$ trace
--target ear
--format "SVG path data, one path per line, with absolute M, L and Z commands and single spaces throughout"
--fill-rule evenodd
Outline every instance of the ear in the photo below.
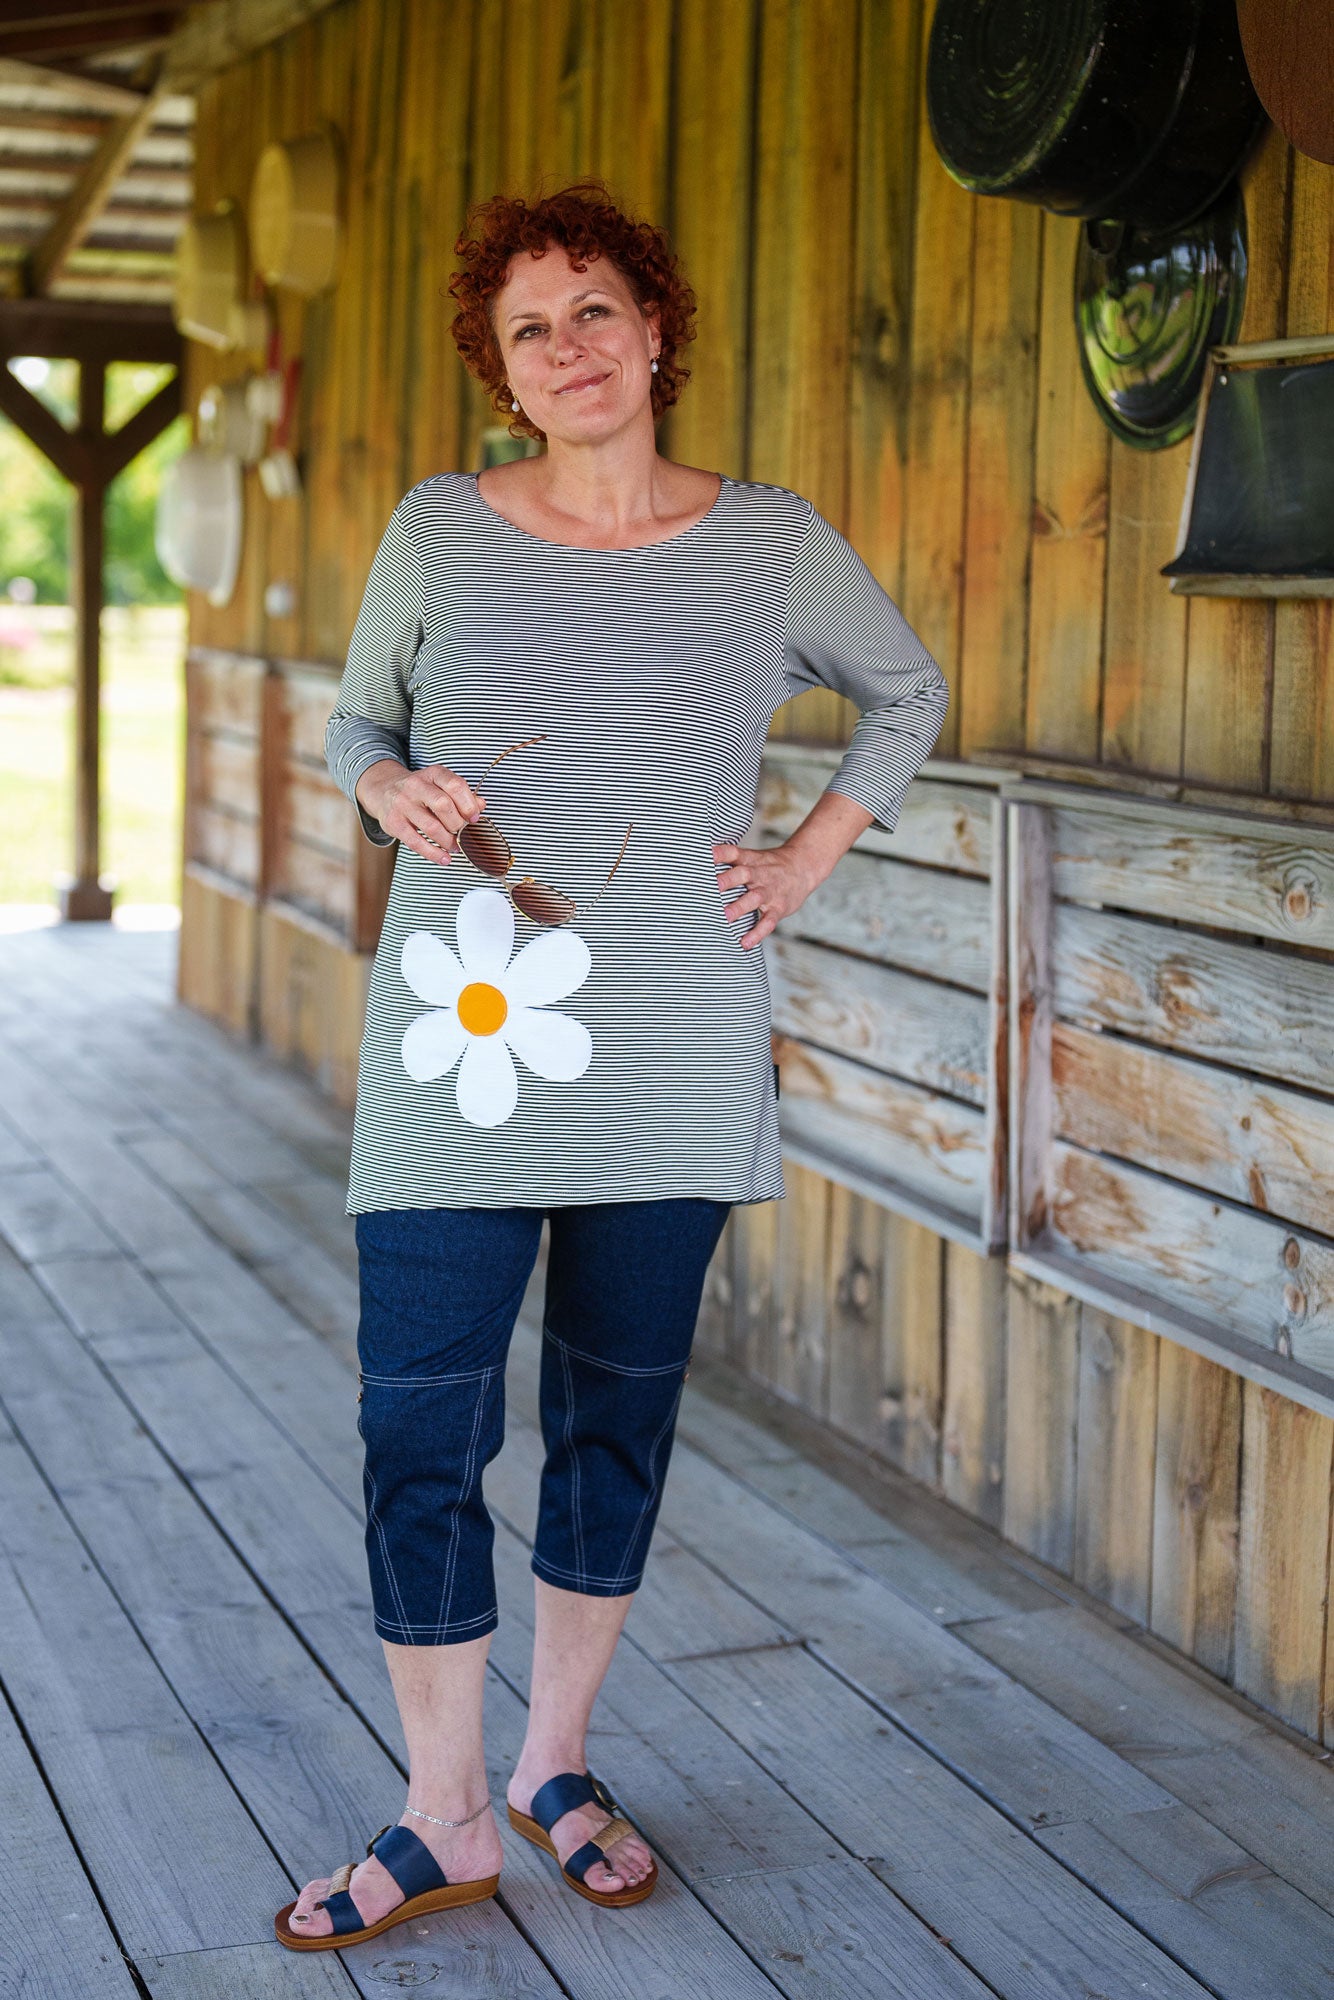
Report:
M 650 356 L 656 359 L 660 355 L 662 344 L 659 307 L 654 304 L 641 309 L 650 335 Z

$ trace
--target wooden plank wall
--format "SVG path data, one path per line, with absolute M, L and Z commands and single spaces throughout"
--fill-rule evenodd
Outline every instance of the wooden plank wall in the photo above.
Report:
M 348 0 L 208 85 L 199 105 L 198 202 L 245 194 L 261 143 L 331 117 L 349 145 L 348 238 L 342 282 L 322 300 L 280 302 L 285 339 L 306 358 L 297 440 L 307 459 L 307 497 L 272 504 L 250 491 L 242 580 L 228 608 L 192 607 L 195 643 L 257 655 L 339 662 L 379 532 L 405 486 L 433 470 L 474 464 L 485 407 L 456 364 L 448 336 L 450 248 L 468 198 L 596 170 L 670 226 L 702 297 L 694 379 L 664 438 L 675 456 L 798 488 L 843 526 L 942 662 L 954 694 L 940 755 L 1022 750 L 1288 799 L 1334 800 L 1334 632 L 1329 605 L 1171 598 L 1156 571 L 1171 552 L 1188 448 L 1144 455 L 1112 442 L 1084 396 L 1070 326 L 1075 225 L 1013 204 L 970 199 L 939 168 L 920 107 L 928 0 L 417 0 Z M 740 1365 L 979 1515 L 1315 1735 L 1334 1685 L 1326 1669 L 1332 1431 L 1327 1421 L 907 1222 L 794 1167 L 787 1204 L 738 1215 L 716 1274 L 708 1333 Z M 1324 332 L 1334 323 L 1334 170 L 1299 157 L 1271 132 L 1245 172 L 1251 265 L 1243 338 Z M 776 732 L 840 741 L 852 718 L 839 697 L 815 692 L 778 715 Z M 263 585 L 284 575 L 299 585 L 291 619 L 265 617 Z M 236 366 L 194 349 L 190 392 Z

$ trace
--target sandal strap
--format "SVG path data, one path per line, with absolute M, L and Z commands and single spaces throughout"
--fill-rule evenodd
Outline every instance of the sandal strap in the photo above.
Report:
M 343 1935 L 365 1929 L 365 1920 L 347 1890 L 351 1876 L 358 1863 L 350 1862 L 340 1866 L 331 1877 L 329 1893 L 315 1903 L 314 1908 L 323 1908 L 328 1912 L 334 1934 Z
M 604 1859 L 602 1852 L 594 1840 L 589 1840 L 570 1855 L 562 1865 L 564 1874 L 582 1884 L 590 1867 Z
M 616 1842 L 629 1835 L 634 1835 L 637 1831 L 627 1820 L 619 1816 L 613 1816 L 608 1824 L 590 1837 L 590 1844 L 596 1846 L 605 1854 Z
M 569 1856 L 563 1865 L 564 1873 L 582 1884 L 589 1870 L 595 1863 L 605 1860 L 607 1851 L 621 1839 L 637 1831 L 628 1821 L 616 1815 L 609 1823 Z
M 447 1886 L 447 1880 L 431 1853 L 411 1830 L 397 1825 L 383 1827 L 367 1846 L 367 1853 L 375 1855 L 401 1890 L 405 1901 L 432 1890 Z M 314 1905 L 328 1910 L 334 1934 L 344 1936 L 367 1928 L 366 1920 L 349 1894 L 349 1883 L 357 1863 L 349 1862 L 340 1866 L 331 1877 L 329 1892 Z
M 387 1871 L 402 1891 L 405 1900 L 446 1887 L 447 1878 L 427 1846 L 409 1829 L 396 1824 L 386 1829 L 372 1842 L 369 1850 Z
M 611 1810 L 609 1795 L 606 1804 L 598 1795 L 600 1788 L 589 1773 L 568 1772 L 559 1774 L 545 1782 L 533 1796 L 528 1814 L 544 1831 L 549 1832 L 554 1824 L 569 1811 L 590 1803 L 603 1805 L 606 1810 Z

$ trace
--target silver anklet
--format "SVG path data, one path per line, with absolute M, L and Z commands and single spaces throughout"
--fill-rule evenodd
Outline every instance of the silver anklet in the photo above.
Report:
M 443 1827 L 461 1827 L 471 1823 L 481 1816 L 492 1804 L 489 1796 L 477 1810 L 466 1818 L 457 1820 L 443 1819 L 409 1806 L 404 1808 L 405 1812 Z

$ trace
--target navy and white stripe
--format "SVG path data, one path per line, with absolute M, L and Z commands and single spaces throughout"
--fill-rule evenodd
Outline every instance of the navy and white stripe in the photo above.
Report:
M 487 882 L 460 855 L 443 866 L 400 846 L 367 1001 L 347 1208 L 546 1205 L 690 1196 L 749 1203 L 784 1193 L 770 1055 L 769 993 L 762 949 L 741 949 L 749 919 L 729 923 L 712 856 L 713 843 L 745 841 L 753 816 L 761 755 L 774 709 L 807 686 L 831 686 L 855 703 L 861 716 L 830 788 L 858 800 L 888 829 L 940 730 L 947 699 L 942 672 L 846 540 L 803 498 L 781 487 L 725 479 L 713 509 L 684 533 L 637 550 L 578 549 L 546 541 L 510 524 L 482 499 L 473 474 L 444 473 L 413 487 L 391 517 L 369 576 L 325 746 L 330 771 L 349 798 L 366 767 L 389 755 L 416 768 L 441 762 L 479 788 L 526 872 L 585 902 L 601 885 L 632 822 L 628 850 L 606 894 L 573 924 L 593 955 L 589 979 L 558 1006 L 591 1030 L 593 1061 L 577 1082 L 544 1082 L 519 1065 L 519 1105 L 504 1125 L 481 1129 L 458 1115 L 454 1073 L 427 1085 L 410 1079 L 399 1055 L 404 1031 L 424 1009 L 399 970 L 404 937 L 425 928 L 454 945 L 454 914 L 462 894 Z M 482 771 L 506 747 L 543 731 L 547 740 Z M 385 845 L 391 838 L 357 805 L 366 837 Z M 518 916 L 516 951 L 537 932 Z

